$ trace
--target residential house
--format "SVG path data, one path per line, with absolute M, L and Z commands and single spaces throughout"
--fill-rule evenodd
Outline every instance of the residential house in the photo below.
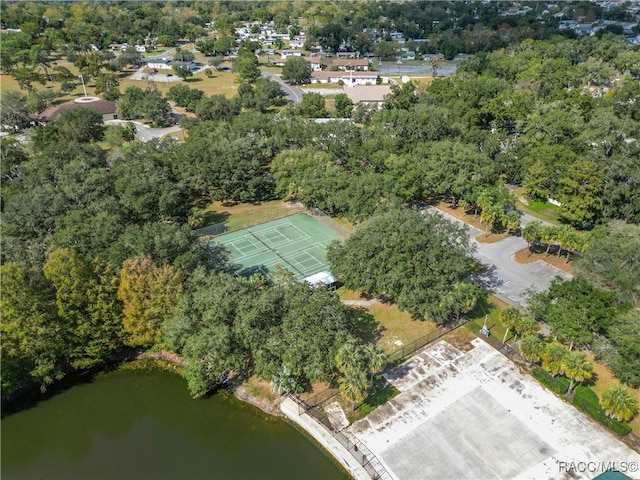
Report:
M 96 97 L 82 97 L 75 101 L 62 104 L 48 109 L 41 113 L 38 119 L 43 122 L 48 122 L 56 119 L 64 111 L 80 107 L 90 108 L 98 113 L 102 116 L 103 121 L 105 121 L 117 119 L 115 102 L 103 100 Z
M 310 63 L 312 70 L 313 71 L 321 71 L 322 67 L 321 58 L 317 56 L 312 56 L 314 57 L 303 57 Z
M 289 41 L 289 47 L 293 49 L 298 49 L 303 47 L 305 42 L 305 40 L 298 40 L 294 39 Z
M 337 59 L 332 62 L 332 65 L 336 66 L 339 70 L 348 71 L 368 71 L 369 67 L 369 60 L 365 59 Z
M 336 57 L 340 59 L 354 59 L 359 57 L 359 53 L 357 52 L 348 52 L 338 51 L 340 52 L 336 52 Z
M 358 85 L 350 87 L 346 86 L 342 89 L 354 104 L 374 105 L 378 108 L 381 108 L 386 96 L 391 93 L 391 87 L 388 85 L 381 85 L 367 86 Z
M 285 59 L 291 56 L 298 56 L 298 57 L 302 56 L 302 51 L 300 50 L 282 50 L 281 52 L 281 56 L 284 60 Z
M 169 60 L 165 58 L 164 59 L 154 60 L 150 60 L 147 64 L 148 68 L 158 70 L 168 70 L 172 69 L 173 63 Z
M 378 80 L 378 76 L 377 72 L 351 71 L 314 71 L 311 75 L 311 83 L 332 84 L 338 84 L 341 82 L 346 85 L 376 85 Z

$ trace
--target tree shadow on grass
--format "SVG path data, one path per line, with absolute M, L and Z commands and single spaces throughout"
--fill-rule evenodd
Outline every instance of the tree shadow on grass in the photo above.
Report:
M 229 217 L 230 217 L 230 213 L 225 211 L 223 212 L 212 211 L 208 211 L 204 213 L 203 212 L 202 217 L 203 222 L 202 226 L 207 226 L 215 224 L 220 223 L 226 222 Z
M 352 333 L 365 342 L 370 343 L 377 343 L 380 339 L 384 330 L 384 329 L 366 309 L 361 307 L 349 307 L 348 309 L 351 328 L 350 329 Z

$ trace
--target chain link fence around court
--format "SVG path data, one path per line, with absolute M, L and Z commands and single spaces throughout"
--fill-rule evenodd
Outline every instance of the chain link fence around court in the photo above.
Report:
M 277 207 L 264 211 L 243 215 L 243 221 L 235 224 L 227 221 L 217 223 L 194 230 L 197 236 L 215 236 L 240 230 L 260 224 L 300 213 L 306 213 L 331 230 L 343 239 L 349 238 L 353 232 L 324 212 L 318 209 L 307 210 L 301 203 L 296 203 L 286 207 Z
M 309 213 L 317 220 L 338 235 L 344 239 L 348 239 L 355 230 L 351 230 L 342 225 L 336 221 L 331 217 L 324 212 L 318 209 L 312 209 Z
M 215 236 L 232 232 L 288 216 L 306 212 L 306 208 L 301 203 L 293 203 L 289 206 L 283 207 L 276 207 L 266 210 L 242 215 L 242 222 L 234 223 L 226 221 L 213 224 L 195 230 L 196 235 L 201 236 Z
M 363 467 L 374 480 L 391 479 L 392 477 L 377 457 L 356 437 L 346 427 L 340 427 L 342 419 L 336 417 L 322 408 L 330 400 L 339 395 L 339 389 L 331 387 L 305 399 L 293 394 L 288 394 L 298 405 L 299 413 L 305 413 L 312 417 L 318 424 L 322 426 L 338 440 Z M 395 366 L 411 355 L 429 344 L 468 322 L 467 317 L 462 317 L 437 328 L 428 334 L 393 352 L 389 356 L 385 369 Z
M 437 328 L 424 336 L 404 346 L 393 352 L 388 356 L 387 367 L 392 367 L 397 365 L 412 354 L 457 328 L 463 325 L 469 321 L 467 317 L 461 317 Z

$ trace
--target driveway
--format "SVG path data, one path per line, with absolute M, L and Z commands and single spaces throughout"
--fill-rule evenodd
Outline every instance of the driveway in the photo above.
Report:
M 527 242 L 520 237 L 512 236 L 494 243 L 479 243 L 475 239 L 484 232 L 448 214 L 433 208 L 428 209 L 434 211 L 449 219 L 467 226 L 472 244 L 476 245 L 477 251 L 474 258 L 487 267 L 487 273 L 477 279 L 486 289 L 507 303 L 522 307 L 526 306 L 526 293 L 531 288 L 537 291 L 547 290 L 553 279 L 558 276 L 569 281 L 573 276 L 542 261 L 538 261 L 528 264 L 521 264 L 514 261 L 513 256 L 516 252 L 528 247 Z
M 282 80 L 281 76 L 277 74 L 270 72 L 262 72 L 261 76 L 278 82 L 285 93 L 289 101 L 293 103 L 300 103 L 302 100 L 302 96 L 304 92 L 300 89 L 294 86 L 288 84 Z

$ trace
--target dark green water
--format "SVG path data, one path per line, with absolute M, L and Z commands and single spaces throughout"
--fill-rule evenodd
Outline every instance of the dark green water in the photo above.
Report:
M 334 462 L 301 433 L 282 420 L 270 417 L 226 394 L 219 394 L 205 400 L 191 400 L 182 377 L 167 372 L 143 370 L 111 373 L 88 384 L 76 386 L 27 410 L 9 416 L 1 421 L 1 478 L 5 480 L 17 478 L 60 479 L 280 479 L 348 479 Z

